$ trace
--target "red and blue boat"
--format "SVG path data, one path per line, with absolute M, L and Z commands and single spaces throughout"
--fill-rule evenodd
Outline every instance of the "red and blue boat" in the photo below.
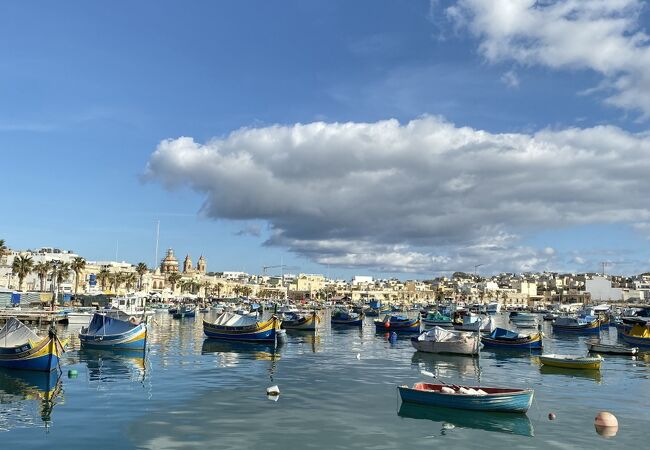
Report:
M 533 389 L 498 388 L 490 387 L 471 387 L 418 382 L 413 387 L 403 386 L 398 387 L 399 394 L 403 402 L 413 403 L 432 406 L 467 410 L 519 413 L 526 413 L 532 404 L 534 393 Z
M 387 332 L 408 333 L 420 333 L 420 319 L 409 319 L 408 317 L 399 315 L 386 315 L 383 320 L 375 320 L 374 322 L 377 332 Z
M 481 341 L 485 347 L 509 349 L 542 349 L 542 334 L 538 332 L 530 335 L 526 335 L 502 328 L 496 328 L 490 335 L 481 337 Z

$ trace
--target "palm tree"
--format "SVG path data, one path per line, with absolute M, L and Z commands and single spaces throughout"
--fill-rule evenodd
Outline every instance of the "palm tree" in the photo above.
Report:
M 48 275 L 51 269 L 51 263 L 48 261 L 45 262 L 41 262 L 37 263 L 34 267 L 34 272 L 36 272 L 40 281 L 40 291 L 45 291 L 45 282 Z
M 224 286 L 223 283 L 219 282 L 217 284 L 216 282 L 215 288 L 217 292 L 217 298 L 220 298 L 220 293 Z
M 7 252 L 8 248 L 7 247 L 4 239 L 0 239 L 0 262 L 4 263 L 5 261 L 5 256 Z
M 211 284 L 209 281 L 205 281 L 200 284 L 200 287 L 204 289 L 204 298 L 207 298 L 209 290 L 210 290 Z
M 232 289 L 232 290 L 235 295 L 239 296 L 241 294 L 242 288 L 241 286 L 237 285 Z
M 69 263 L 65 262 L 60 262 L 56 263 L 51 263 L 51 271 L 52 279 L 56 281 L 57 291 L 59 290 L 62 283 L 68 279 L 71 269 Z M 54 284 L 51 286 L 54 287 Z
M 180 283 L 180 287 L 181 293 L 188 292 L 191 290 L 192 285 L 192 281 L 188 280 Z
M 168 281 L 171 285 L 172 293 L 176 288 L 176 284 L 181 280 L 182 276 L 182 275 L 176 272 L 172 272 L 167 276 Z
M 139 276 L 139 290 L 141 291 L 143 288 L 143 276 L 148 272 L 148 268 L 146 264 L 142 262 L 141 262 L 137 264 L 136 268 L 136 272 Z
M 99 280 L 102 291 L 104 291 L 106 287 L 107 282 L 110 276 L 110 272 L 108 268 L 104 267 L 102 267 L 97 275 L 97 279 Z
M 110 287 L 113 292 L 117 292 L 117 291 L 123 282 L 124 277 L 123 276 L 121 272 L 112 272 L 109 277 Z
M 86 265 L 86 260 L 82 257 L 75 257 L 70 264 L 70 268 L 74 271 L 75 275 L 75 288 L 74 286 L 75 297 L 76 297 L 78 289 L 79 280 L 81 272 L 85 269 Z
M 18 290 L 21 291 L 24 278 L 28 275 L 33 271 L 33 262 L 32 258 L 28 256 L 24 256 L 20 255 L 13 259 L 12 270 L 13 274 L 17 275 L 19 279 L 19 283 Z
M 131 272 L 123 275 L 123 280 L 126 284 L 127 290 L 129 290 L 130 291 L 135 284 L 138 278 L 137 274 L 135 272 Z

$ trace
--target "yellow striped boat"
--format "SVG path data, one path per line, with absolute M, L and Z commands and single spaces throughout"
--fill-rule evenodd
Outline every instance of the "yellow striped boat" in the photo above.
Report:
M 548 354 L 539 357 L 541 364 L 548 366 L 570 369 L 599 370 L 603 359 L 599 356 L 593 357 L 586 357 L 566 355 Z
M 49 372 L 58 367 L 60 357 L 64 352 L 64 343 L 57 336 L 55 330 L 51 329 L 46 337 L 40 337 L 16 318 L 11 317 L 0 331 L 0 367 L 15 369 L 31 370 Z

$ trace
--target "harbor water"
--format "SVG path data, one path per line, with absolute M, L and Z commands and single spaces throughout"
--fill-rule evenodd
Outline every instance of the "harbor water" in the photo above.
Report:
M 645 427 L 650 421 L 650 355 L 637 357 L 606 356 L 600 372 L 543 368 L 529 352 L 482 351 L 479 358 L 415 353 L 406 337 L 391 344 L 383 334 L 377 334 L 369 317 L 362 328 L 331 329 L 327 311 L 318 334 L 290 332 L 286 343 L 277 349 L 267 345 L 210 341 L 203 338 L 201 317 L 214 318 L 212 314 L 197 314 L 197 318 L 175 320 L 166 312 L 156 314 L 151 322 L 147 354 L 80 350 L 75 328 L 62 327 L 59 334 L 70 337 L 71 349 L 62 357 L 62 376 L 4 370 L 0 372 L 0 438 L 4 448 L 129 449 L 360 448 L 387 449 L 440 447 L 498 449 L 550 448 L 567 449 L 637 447 L 648 439 Z M 396 386 L 422 380 L 435 381 L 420 371 L 429 371 L 444 381 L 455 384 L 535 388 L 535 399 L 527 415 L 487 414 L 422 407 L 399 403 Z M 544 323 L 545 353 L 586 354 L 588 336 L 555 336 L 549 323 Z M 614 412 L 620 424 L 617 435 L 608 439 L 595 433 L 594 416 L 602 410 Z M 615 327 L 600 331 L 602 341 L 617 342 Z M 280 396 L 267 398 L 266 389 L 277 384 Z M 504 314 L 497 316 L 497 325 L 513 328 Z M 549 421 L 549 412 L 557 416 Z

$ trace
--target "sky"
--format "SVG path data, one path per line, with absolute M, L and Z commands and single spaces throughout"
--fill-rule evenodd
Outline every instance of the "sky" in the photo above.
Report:
M 0 162 L 2 173 L 0 236 L 13 249 L 53 246 L 70 249 L 91 260 L 122 260 L 155 264 L 156 228 L 160 222 L 159 260 L 169 246 L 180 256 L 207 257 L 208 270 L 262 273 L 262 266 L 286 265 L 285 272 L 319 273 L 342 278 L 360 275 L 424 278 L 455 272 L 599 271 L 605 261 L 608 272 L 631 274 L 650 270 L 650 40 L 648 4 L 639 0 L 430 0 L 181 2 L 156 0 L 97 2 L 4 2 L 0 4 Z

